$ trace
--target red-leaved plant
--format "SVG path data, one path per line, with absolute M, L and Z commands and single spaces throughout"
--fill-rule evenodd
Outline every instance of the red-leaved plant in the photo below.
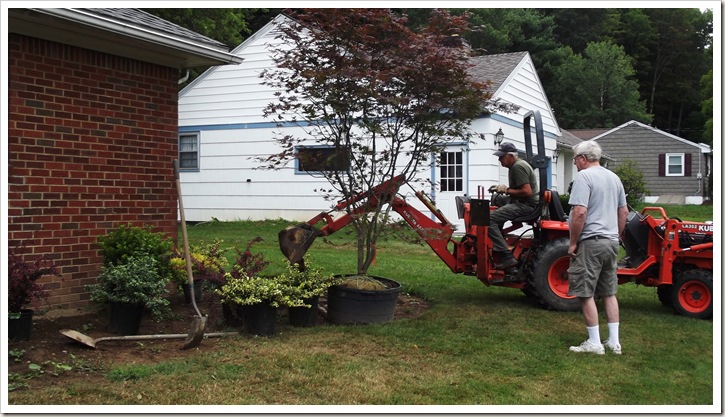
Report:
M 244 251 L 241 251 L 239 248 L 235 247 L 237 254 L 230 273 L 234 277 L 239 279 L 242 275 L 242 271 L 249 277 L 258 276 L 260 272 L 264 270 L 268 266 L 270 262 L 265 260 L 261 253 L 251 254 L 251 247 L 255 244 L 264 240 L 259 236 L 249 241 Z
M 24 261 L 23 257 L 17 254 L 14 249 L 10 249 L 8 261 L 9 270 L 8 279 L 8 309 L 10 313 L 20 313 L 22 309 L 36 305 L 39 301 L 47 298 L 47 292 L 42 284 L 38 283 L 38 280 L 45 275 L 60 275 L 53 264 L 42 256 L 33 262 L 29 263 Z

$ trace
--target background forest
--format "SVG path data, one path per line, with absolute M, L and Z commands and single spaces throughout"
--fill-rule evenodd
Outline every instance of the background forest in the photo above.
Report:
M 633 119 L 692 141 L 712 145 L 713 89 L 713 11 L 693 8 L 663 9 L 659 8 L 557 9 L 513 9 L 454 9 L 453 14 L 469 13 L 470 31 L 461 35 L 469 42 L 474 54 L 495 54 L 523 51 L 530 53 L 560 126 L 565 129 L 612 128 Z M 150 13 L 212 38 L 234 48 L 280 13 L 283 9 L 143 9 Z M 418 28 L 427 20 L 430 9 L 395 9 L 396 13 L 406 14 L 411 27 Z M 204 71 L 201 67 L 195 71 L 189 81 Z

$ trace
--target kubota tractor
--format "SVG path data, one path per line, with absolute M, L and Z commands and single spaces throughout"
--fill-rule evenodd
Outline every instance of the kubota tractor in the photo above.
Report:
M 461 237 L 454 236 L 454 226 L 424 193 L 419 191 L 414 194 L 432 213 L 431 217 L 419 211 L 397 193 L 406 180 L 405 176 L 397 176 L 366 191 L 339 203 L 329 211 L 322 212 L 305 223 L 288 227 L 279 233 L 280 250 L 293 263 L 300 262 L 316 237 L 330 235 L 349 224 L 353 215 L 375 210 L 379 205 L 389 204 L 427 243 L 452 272 L 475 276 L 487 286 L 494 285 L 520 289 L 544 308 L 562 311 L 579 311 L 579 300 L 568 295 L 568 219 L 556 191 L 548 189 L 549 158 L 545 156 L 544 137 L 539 111 L 527 113 L 524 118 L 524 133 L 527 161 L 540 172 L 540 203 L 530 215 L 514 220 L 502 230 L 518 262 L 518 267 L 502 270 L 492 269 L 497 262 L 488 233 L 490 212 L 497 208 L 490 203 L 496 196 L 486 199 L 484 188 L 479 185 L 477 198 L 456 197 L 458 216 L 464 220 L 465 232 Z M 623 243 L 627 255 L 620 263 L 618 274 L 620 284 L 629 282 L 656 287 L 660 301 L 686 316 L 708 318 L 712 316 L 713 224 L 685 222 L 675 218 L 668 218 L 661 207 L 645 207 L 640 214 L 633 210 L 628 216 Z M 531 117 L 535 120 L 538 154 L 533 153 L 531 135 Z M 353 214 L 348 212 L 353 202 L 363 202 Z

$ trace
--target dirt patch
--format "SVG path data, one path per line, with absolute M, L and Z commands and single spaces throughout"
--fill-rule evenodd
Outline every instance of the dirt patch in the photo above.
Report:
M 107 331 L 108 315 L 102 311 L 83 314 L 54 317 L 34 316 L 31 341 L 9 342 L 8 373 L 28 374 L 30 364 L 41 365 L 45 374 L 32 378 L 32 385 L 37 386 L 47 383 L 55 383 L 51 376 L 54 371 L 63 371 L 56 366 L 70 365 L 76 371 L 108 370 L 113 367 L 129 364 L 156 363 L 193 355 L 199 350 L 211 352 L 218 348 L 219 338 L 205 339 L 199 347 L 186 350 L 180 350 L 185 340 L 100 341 L 95 350 L 58 333 L 62 329 L 72 329 L 94 338 L 115 335 Z M 189 333 L 194 310 L 191 304 L 186 304 L 182 296 L 172 300 L 173 319 L 156 321 L 148 315 L 143 318 L 139 332 L 143 335 Z M 226 325 L 219 300 L 215 294 L 204 294 L 203 299 L 199 304 L 200 311 L 208 315 L 206 333 L 241 330 Z M 429 303 L 417 297 L 401 293 L 397 303 L 394 320 L 418 317 L 429 309 Z M 287 321 L 285 308 L 279 310 L 278 331 L 294 331 Z M 63 381 L 87 379 L 86 372 L 64 372 Z M 317 326 L 329 326 L 321 309 L 317 318 Z M 320 301 L 321 308 L 326 309 L 326 301 L 323 297 Z

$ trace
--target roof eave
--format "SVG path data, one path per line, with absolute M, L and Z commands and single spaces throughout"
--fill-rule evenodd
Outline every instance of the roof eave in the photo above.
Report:
M 176 68 L 188 68 L 241 63 L 243 59 L 220 48 L 132 25 L 77 9 L 44 8 L 42 9 L 9 9 L 9 32 L 21 34 L 64 43 L 88 49 L 111 53 L 130 58 Z

